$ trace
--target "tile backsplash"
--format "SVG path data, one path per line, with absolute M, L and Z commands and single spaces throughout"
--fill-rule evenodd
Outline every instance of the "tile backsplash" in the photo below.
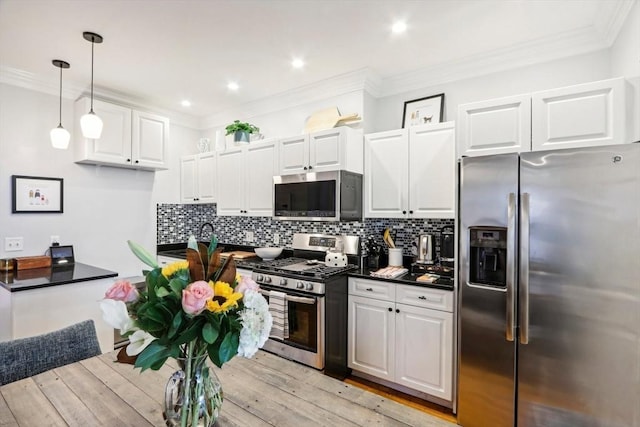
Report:
M 290 221 L 278 220 L 270 217 L 216 216 L 216 204 L 193 205 L 189 204 L 157 204 L 157 244 L 185 243 L 191 234 L 202 240 L 210 240 L 210 227 L 205 228 L 202 236 L 198 236 L 203 223 L 211 223 L 219 241 L 230 244 L 256 246 L 277 246 L 290 247 L 294 233 L 313 233 L 357 235 L 362 239 L 373 235 L 377 242 L 383 245 L 382 235 L 386 227 L 391 228 L 397 248 L 402 247 L 404 256 L 411 256 L 412 241 L 420 234 L 427 233 L 434 234 L 436 238 L 436 252 L 440 253 L 438 245 L 440 229 L 445 226 L 454 226 L 454 219 L 406 219 L 384 218 L 367 218 L 362 222 L 336 222 Z M 253 241 L 246 240 L 246 231 L 253 232 Z M 280 244 L 274 244 L 274 237 L 277 233 Z

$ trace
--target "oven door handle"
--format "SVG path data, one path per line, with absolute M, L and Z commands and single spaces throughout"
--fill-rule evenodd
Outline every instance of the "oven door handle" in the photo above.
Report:
M 312 298 L 300 297 L 296 296 L 286 295 L 285 298 L 288 301 L 300 303 L 304 304 L 313 305 L 316 303 L 316 299 Z M 265 291 L 267 290 L 260 289 L 259 292 L 264 295 L 268 296 L 270 295 L 270 291 Z

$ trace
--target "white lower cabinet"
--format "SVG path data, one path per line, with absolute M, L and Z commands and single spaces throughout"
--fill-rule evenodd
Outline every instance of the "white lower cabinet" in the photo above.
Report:
M 453 321 L 453 293 L 448 291 L 367 279 L 349 278 L 349 289 L 348 364 L 351 369 L 448 401 L 452 401 Z

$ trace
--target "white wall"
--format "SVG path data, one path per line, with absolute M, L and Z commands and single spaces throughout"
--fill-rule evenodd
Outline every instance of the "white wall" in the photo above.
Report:
M 490 99 L 571 85 L 609 78 L 610 74 L 610 57 L 607 49 L 593 53 L 564 59 L 512 70 L 456 81 L 434 86 L 425 85 L 423 89 L 377 99 L 374 131 L 382 131 L 400 128 L 402 123 L 402 114 L 405 101 L 441 93 L 445 93 L 445 121 L 456 120 L 457 108 L 459 104 Z
M 49 246 L 51 235 L 60 235 L 62 244 L 73 244 L 77 261 L 119 272 L 123 276 L 140 275 L 142 266 L 129 250 L 126 241 L 131 239 L 154 251 L 156 243 L 156 202 L 179 202 L 179 157 L 195 146 L 199 135 L 197 131 L 172 125 L 169 163 L 170 171 L 146 172 L 116 168 L 74 164 L 73 150 L 59 150 L 52 148 L 49 139 L 49 130 L 58 124 L 58 97 L 0 83 L 0 257 L 43 255 Z M 11 174 L 64 178 L 64 214 L 11 214 Z M 24 238 L 24 250 L 20 252 L 4 252 L 4 237 L 20 236 Z M 63 126 L 73 132 L 73 100 L 63 99 Z

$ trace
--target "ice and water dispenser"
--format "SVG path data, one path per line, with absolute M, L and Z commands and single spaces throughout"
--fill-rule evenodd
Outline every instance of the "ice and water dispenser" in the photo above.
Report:
M 479 284 L 500 287 L 506 287 L 507 234 L 507 228 L 503 227 L 469 227 L 469 234 L 470 260 L 469 282 Z

